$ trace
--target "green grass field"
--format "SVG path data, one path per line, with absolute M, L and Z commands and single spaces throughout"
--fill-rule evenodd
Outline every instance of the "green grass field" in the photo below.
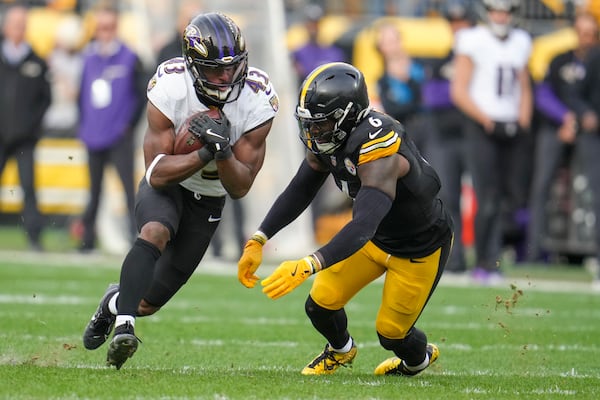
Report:
M 155 316 L 137 320 L 136 333 L 143 341 L 135 356 L 118 371 L 105 366 L 106 345 L 95 351 L 86 351 L 81 344 L 81 334 L 107 284 L 118 279 L 118 259 L 86 257 L 69 254 L 30 255 L 3 251 L 0 255 L 0 398 L 7 399 L 363 399 L 565 399 L 597 399 L 600 395 L 600 294 L 590 291 L 577 273 L 563 272 L 560 285 L 552 285 L 534 277 L 509 278 L 505 285 L 494 287 L 480 287 L 443 280 L 418 324 L 440 348 L 440 360 L 424 373 L 413 378 L 377 377 L 372 374 L 376 364 L 391 355 L 379 346 L 374 328 L 374 318 L 378 307 L 381 283 L 376 282 L 359 294 L 347 307 L 351 330 L 359 349 L 353 368 L 342 369 L 330 376 L 304 377 L 299 372 L 323 347 L 325 342 L 312 328 L 304 313 L 303 304 L 310 285 L 306 283 L 290 295 L 276 301 L 270 300 L 257 289 L 249 290 L 237 283 L 235 264 L 205 267 L 220 274 L 198 272 L 174 299 Z

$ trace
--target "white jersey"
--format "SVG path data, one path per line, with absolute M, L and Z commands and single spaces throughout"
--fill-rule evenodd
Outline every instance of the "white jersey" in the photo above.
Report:
M 159 65 L 155 74 L 149 84 L 147 92 L 147 99 L 173 122 L 175 132 L 178 132 L 188 117 L 197 112 L 209 109 L 197 98 L 192 79 L 186 68 L 183 58 L 179 57 L 166 61 Z M 278 98 L 267 74 L 263 71 L 256 68 L 250 67 L 246 81 L 238 99 L 223 106 L 222 110 L 231 123 L 230 143 L 232 147 L 243 134 L 259 126 L 274 117 L 278 110 Z M 217 177 L 217 167 L 214 160 L 207 164 L 204 168 L 180 183 L 185 188 L 195 193 L 208 196 L 226 196 L 226 191 Z
M 479 108 L 494 121 L 507 122 L 517 121 L 519 113 L 521 91 L 518 77 L 518 73 L 527 67 L 532 45 L 531 39 L 528 33 L 521 29 L 512 29 L 506 39 L 502 40 L 496 37 L 484 24 L 470 28 L 461 30 L 457 33 L 455 43 L 455 54 L 465 55 L 473 61 L 473 72 L 469 89 L 470 96 Z

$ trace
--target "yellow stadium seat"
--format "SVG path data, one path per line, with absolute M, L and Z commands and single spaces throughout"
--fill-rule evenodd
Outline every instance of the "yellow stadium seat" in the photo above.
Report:
M 573 28 L 564 28 L 548 34 L 540 36 L 534 39 L 533 44 L 532 52 L 529 63 L 529 68 L 534 80 L 538 81 L 544 78 L 548 65 L 553 57 L 560 53 L 576 47 L 577 43 L 577 38 Z
M 26 38 L 28 40 L 35 52 L 43 58 L 47 57 L 54 47 L 55 41 L 55 33 L 64 14 L 59 11 L 52 9 L 51 8 L 39 8 L 33 8 L 29 11 Z

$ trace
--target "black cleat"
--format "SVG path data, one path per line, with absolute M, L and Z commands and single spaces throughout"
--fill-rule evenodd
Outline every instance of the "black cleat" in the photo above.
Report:
M 109 366 L 114 365 L 118 371 L 128 358 L 132 357 L 136 350 L 140 341 L 135 335 L 133 326 L 129 323 L 118 326 L 115 331 L 112 341 L 110 342 L 107 354 L 107 365 Z
M 114 325 L 116 317 L 112 314 L 110 312 L 108 308 L 108 302 L 113 295 L 119 291 L 119 284 L 110 284 L 104 294 L 95 313 L 86 327 L 83 336 L 83 343 L 85 348 L 89 350 L 93 350 L 101 346 L 107 339 Z

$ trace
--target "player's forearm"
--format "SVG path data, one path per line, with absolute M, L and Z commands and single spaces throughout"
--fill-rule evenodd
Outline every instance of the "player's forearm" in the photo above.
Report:
M 353 219 L 343 228 L 325 245 L 316 252 L 322 268 L 326 268 L 348 257 L 353 254 L 365 245 L 374 235 L 379 225 L 392 206 L 392 200 L 389 195 L 376 188 L 366 187 L 363 186 L 359 192 L 354 202 L 353 213 Z
M 223 186 L 226 190 L 231 198 L 236 199 L 244 197 L 249 192 L 258 171 L 255 174 L 250 167 L 242 163 L 233 156 L 225 160 L 217 160 L 217 166 L 219 173 L 219 177 Z
M 166 187 L 170 185 L 176 184 L 186 179 L 198 171 L 205 166 L 205 162 L 200 158 L 197 152 L 181 155 L 158 155 L 148 166 L 146 172 L 146 180 L 151 186 L 158 189 Z

